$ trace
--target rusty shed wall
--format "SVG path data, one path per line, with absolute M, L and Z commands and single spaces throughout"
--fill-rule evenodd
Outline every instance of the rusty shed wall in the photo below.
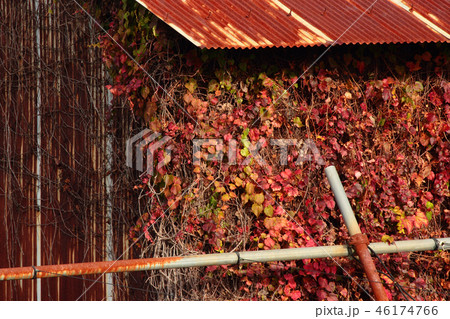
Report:
M 39 0 L 39 8 L 34 7 L 36 1 L 20 1 L 0 0 L 0 220 L 0 268 L 36 265 L 36 226 L 39 210 L 36 199 L 36 187 L 38 178 L 37 149 L 41 149 L 42 163 L 40 178 L 41 186 L 42 264 L 53 264 L 98 261 L 106 260 L 106 227 L 110 222 L 113 226 L 115 256 L 119 256 L 124 249 L 126 232 L 122 209 L 126 209 L 127 204 L 116 200 L 112 213 L 120 217 L 112 221 L 106 221 L 107 195 L 104 182 L 108 174 L 106 147 L 108 111 L 105 73 L 101 61 L 101 52 L 95 45 L 97 38 L 92 23 L 87 16 L 81 13 L 72 1 Z M 84 276 L 84 280 L 72 278 L 54 278 L 42 280 L 42 300 L 75 300 L 82 295 L 91 284 L 88 280 L 98 278 L 94 276 Z M 36 282 L 32 280 L 0 282 L 0 300 L 36 300 Z M 81 300 L 102 300 L 106 298 L 106 284 L 101 282 L 95 285 L 82 296 Z M 37 144 L 37 107 L 39 90 L 41 98 L 41 145 Z M 126 289 L 115 289 L 115 299 L 125 299 L 127 293 Z M 39 47 L 36 41 L 37 29 L 40 37 Z M 123 282 L 119 275 L 115 283 Z

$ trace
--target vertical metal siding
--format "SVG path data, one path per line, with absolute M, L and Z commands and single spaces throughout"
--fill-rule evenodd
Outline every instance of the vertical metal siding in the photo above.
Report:
M 70 1 L 40 0 L 40 19 L 35 18 L 34 1 L 20 1 L 0 0 L 0 216 L 0 268 L 35 265 L 36 259 L 36 148 L 36 69 L 40 64 L 42 104 L 42 212 L 42 264 L 76 263 L 106 260 L 106 213 L 107 197 L 105 185 L 106 167 L 106 124 L 107 94 L 104 87 L 106 79 L 99 49 L 91 45 L 96 42 L 96 35 L 87 16 L 76 13 L 77 7 Z M 42 280 L 42 300 L 76 300 L 92 282 L 71 278 L 51 278 Z M 36 300 L 35 281 L 29 280 L 4 283 L 0 283 L 0 300 Z M 98 283 L 83 296 L 82 300 L 102 300 L 107 297 L 105 283 Z M 114 223 L 115 245 L 122 242 L 126 233 L 120 223 Z M 41 59 L 37 59 L 36 32 L 39 19 Z M 127 209 L 125 203 L 117 202 L 118 209 Z M 118 245 L 116 254 L 120 255 L 124 248 Z M 85 276 L 84 279 L 96 279 L 96 276 Z

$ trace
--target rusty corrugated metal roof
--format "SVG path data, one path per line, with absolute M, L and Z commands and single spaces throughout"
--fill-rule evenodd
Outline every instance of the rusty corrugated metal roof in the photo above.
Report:
M 248 48 L 271 47 L 291 47 L 321 45 L 331 45 L 336 39 L 338 44 L 381 43 L 450 42 L 450 0 L 323 0 L 319 1 L 303 0 L 185 0 L 136 0 L 197 46 L 205 48 Z

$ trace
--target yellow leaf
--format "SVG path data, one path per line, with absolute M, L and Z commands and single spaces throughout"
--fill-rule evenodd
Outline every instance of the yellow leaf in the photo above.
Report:
M 255 188 L 254 184 L 250 183 L 247 183 L 246 188 L 245 186 L 246 193 L 250 195 L 254 193 Z
M 226 201 L 225 202 L 230 200 L 230 196 L 227 194 L 225 194 L 221 197 L 222 201 Z
M 264 195 L 261 193 L 257 193 L 259 194 L 255 194 L 254 197 L 254 202 L 258 204 L 262 204 L 264 201 Z
M 249 195 L 247 194 L 242 194 L 241 196 L 242 204 L 245 205 L 249 200 Z
M 387 241 L 390 244 L 392 244 L 394 241 L 393 237 L 392 237 L 388 235 L 383 235 L 381 239 L 381 241 L 386 243 Z
M 225 187 L 217 187 L 216 190 L 216 192 L 221 193 L 225 192 L 226 191 Z
M 236 177 L 234 181 L 236 185 L 236 186 L 240 187 L 243 183 L 242 179 L 241 179 L 238 177 Z
M 257 218 L 263 210 L 263 206 L 260 204 L 254 203 L 252 206 L 252 211 L 255 215 Z

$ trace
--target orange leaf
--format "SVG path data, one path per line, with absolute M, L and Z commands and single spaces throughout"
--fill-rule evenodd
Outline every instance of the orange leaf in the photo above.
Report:
M 422 211 L 418 211 L 416 214 L 414 221 L 415 227 L 420 228 L 423 226 L 428 226 L 428 222 L 429 222 L 426 216 Z
M 241 179 L 238 177 L 236 177 L 234 181 L 236 185 L 237 187 L 238 185 L 238 187 L 242 185 L 243 183 L 242 179 Z

